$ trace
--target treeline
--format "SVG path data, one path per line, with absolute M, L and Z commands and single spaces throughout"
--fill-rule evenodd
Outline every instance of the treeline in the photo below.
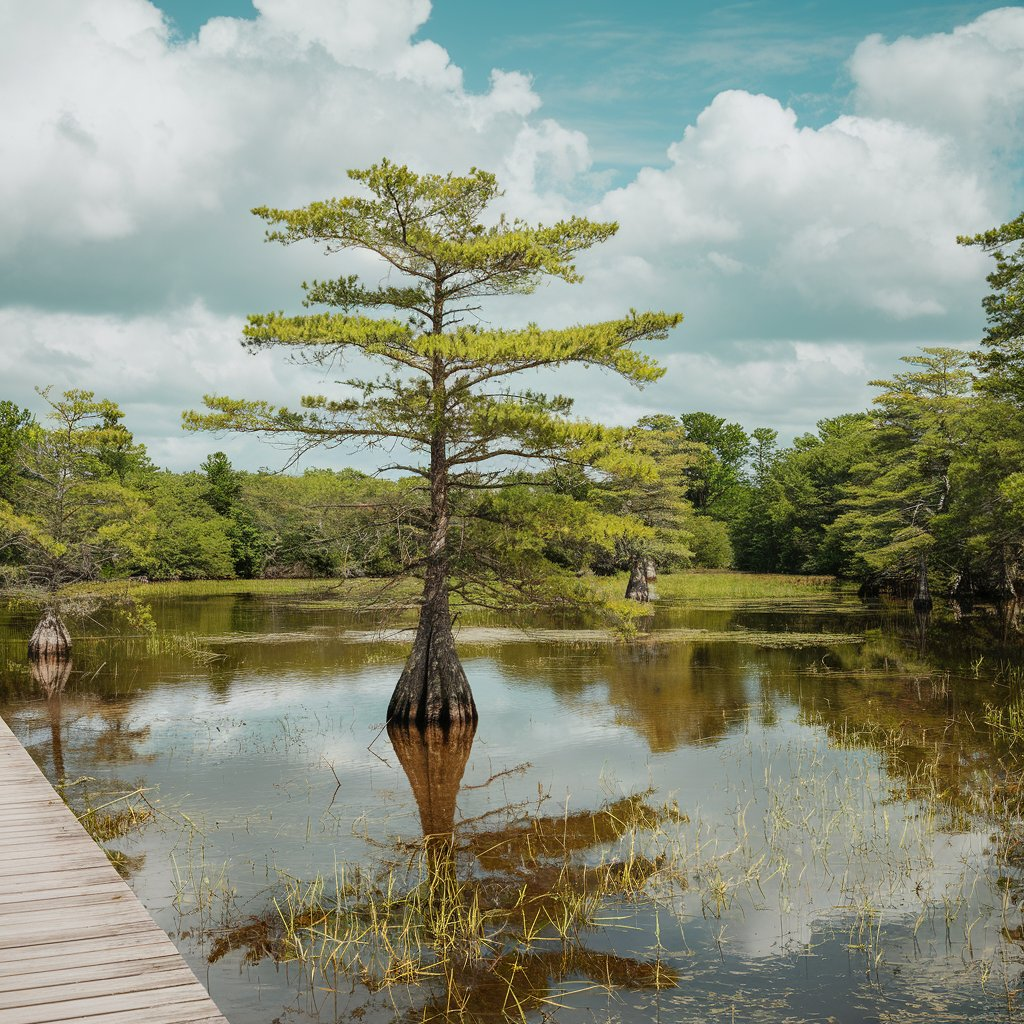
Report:
M 622 472 L 613 463 L 507 475 L 506 487 L 456 508 L 467 580 L 474 577 L 469 565 L 493 560 L 493 575 L 515 576 L 521 588 L 541 579 L 540 564 L 574 575 L 642 569 L 651 561 L 660 569 L 733 567 L 749 571 L 835 574 L 879 587 L 900 588 L 915 583 L 923 556 L 935 587 L 961 595 L 1011 595 L 1019 585 L 1024 528 L 1024 410 L 1004 371 L 963 350 L 932 348 L 905 358 L 907 370 L 876 384 L 880 392 L 872 410 L 823 420 L 816 430 L 781 448 L 772 429 L 746 430 L 708 412 L 649 417 L 615 437 L 618 446 L 647 457 Z M 7 579 L 51 588 L 82 579 L 128 577 L 167 579 L 296 576 L 387 576 L 415 570 L 422 553 L 426 496 L 419 478 L 387 480 L 350 470 L 309 469 L 298 475 L 237 471 L 222 452 L 214 452 L 193 472 L 175 473 L 157 468 L 131 434 L 117 405 L 84 391 L 69 391 L 57 398 L 43 391 L 51 411 L 42 423 L 10 401 L 0 402 L 0 557 Z
M 416 571 L 422 561 L 429 500 L 421 478 L 383 479 L 352 470 L 308 469 L 299 475 L 238 471 L 223 452 L 212 452 L 194 472 L 175 473 L 157 468 L 128 428 L 117 404 L 76 389 L 57 396 L 42 390 L 50 411 L 41 421 L 9 400 L 0 401 L 0 566 L 8 583 L 24 583 L 51 589 L 80 580 L 139 577 L 154 579 L 387 576 Z M 702 446 L 686 442 L 682 429 L 656 417 L 631 431 L 617 433 L 610 448 L 639 447 L 649 458 L 622 470 L 612 458 L 591 471 L 578 466 L 536 474 L 508 472 L 498 493 L 481 487 L 478 497 L 462 498 L 452 514 L 461 534 L 452 557 L 466 586 L 498 581 L 537 591 L 589 570 L 607 574 L 641 557 L 654 558 L 664 567 L 727 566 L 732 558 L 726 525 L 699 514 L 685 496 L 690 480 L 682 474 Z M 666 472 L 654 473 L 655 456 Z
M 842 415 L 819 422 L 816 432 L 798 437 L 790 447 L 779 448 L 772 431 L 755 431 L 747 437 L 738 425 L 698 414 L 700 433 L 711 449 L 711 470 L 697 473 L 716 482 L 705 495 L 703 478 L 691 495 L 701 511 L 727 524 L 736 568 L 759 572 L 826 573 L 860 581 L 867 590 L 907 590 L 917 585 L 923 564 L 934 588 L 963 597 L 1020 598 L 1024 539 L 1024 397 L 1000 364 L 980 354 L 945 348 L 926 348 L 918 355 L 903 357 L 907 370 L 872 384 L 880 390 L 870 411 Z
M 143 445 L 136 443 L 117 404 L 74 389 L 58 397 L 42 391 L 51 411 L 41 423 L 11 401 L 0 401 L 0 560 L 8 582 L 23 582 L 52 589 L 71 582 L 102 578 L 145 577 L 153 579 L 250 578 L 271 575 L 332 576 L 348 573 L 387 575 L 402 565 L 402 531 L 385 508 L 400 508 L 407 484 L 373 479 L 355 471 L 310 470 L 299 476 L 236 471 L 222 452 L 214 452 L 193 472 L 176 473 L 154 467 Z
M 750 431 L 705 411 L 647 417 L 631 428 L 591 433 L 575 459 L 569 434 L 553 467 L 535 474 L 519 468 L 460 474 L 458 498 L 452 498 L 447 558 L 454 588 L 478 603 L 503 602 L 510 592 L 557 604 L 585 574 L 629 570 L 633 595 L 642 595 L 648 568 L 730 567 L 759 572 L 824 573 L 859 580 L 867 590 L 907 590 L 928 573 L 933 587 L 962 598 L 1024 599 L 1024 214 L 1006 225 L 961 241 L 992 253 L 996 264 L 985 303 L 989 326 L 980 352 L 934 347 L 903 358 L 906 369 L 881 382 L 872 409 L 828 418 L 784 448 L 769 427 Z M 300 475 L 239 472 L 222 452 L 213 452 L 194 472 L 174 473 L 156 468 L 128 429 L 118 405 L 85 391 L 43 392 L 50 411 L 41 422 L 12 401 L 0 401 L 0 569 L 7 580 L 54 589 L 75 580 L 140 576 L 168 579 L 280 576 L 393 576 L 422 569 L 429 523 L 429 485 L 423 475 L 388 480 L 352 471 L 311 469 Z

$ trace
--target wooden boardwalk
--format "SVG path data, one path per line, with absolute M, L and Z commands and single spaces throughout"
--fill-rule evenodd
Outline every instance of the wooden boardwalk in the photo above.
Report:
M 0 718 L 0 1020 L 5 1024 L 47 1024 L 71 1021 L 100 1024 L 228 1024 L 168 938 L 51 787 L 4 721 Z

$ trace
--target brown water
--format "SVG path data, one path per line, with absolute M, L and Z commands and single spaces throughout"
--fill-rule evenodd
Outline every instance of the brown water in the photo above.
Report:
M 1019 658 L 996 613 L 979 612 L 960 623 L 938 610 L 922 651 L 914 618 L 899 606 L 865 606 L 850 597 L 658 607 L 650 638 L 631 646 L 547 623 L 526 632 L 484 619 L 465 625 L 461 649 L 481 715 L 478 731 L 443 746 L 409 744 L 382 731 L 384 709 L 404 655 L 401 636 L 376 637 L 366 619 L 310 598 L 235 595 L 153 602 L 162 642 L 108 637 L 106 620 L 79 623 L 73 670 L 62 691 L 47 697 L 28 672 L 22 653 L 34 611 L 13 605 L 4 619 L 0 712 L 52 781 L 65 778 L 72 803 L 141 788 L 158 813 L 140 832 L 109 844 L 124 853 L 131 884 L 233 1022 L 457 1019 L 557 1021 L 933 1021 L 1017 1019 L 1024 939 L 1018 860 L 1020 773 L 1012 737 L 991 728 L 992 708 L 1011 708 L 1019 696 Z M 335 879 L 359 864 L 368 878 L 388 864 L 403 885 L 420 865 L 489 899 L 491 953 L 456 972 L 429 972 L 438 939 L 427 934 L 415 983 L 380 987 L 386 962 L 321 971 L 283 957 L 254 922 L 277 932 L 290 880 Z M 637 876 L 590 899 L 588 915 L 560 936 L 552 925 L 529 937 L 498 924 L 520 890 L 547 908 L 588 891 L 582 869 L 633 863 Z M 455 827 L 455 839 L 423 860 L 422 834 Z M 196 660 L 167 637 L 203 638 L 215 661 Z

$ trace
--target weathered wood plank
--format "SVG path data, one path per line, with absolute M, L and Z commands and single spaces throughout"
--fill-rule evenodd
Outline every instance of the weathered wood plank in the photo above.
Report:
M 0 943 L 0 1019 L 5 1024 L 62 1024 L 76 1020 L 97 1024 L 227 1024 L 210 997 L 175 948 L 62 801 L 4 723 L 0 720 Z

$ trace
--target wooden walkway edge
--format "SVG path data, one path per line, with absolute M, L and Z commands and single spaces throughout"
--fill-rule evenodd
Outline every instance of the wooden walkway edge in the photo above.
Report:
M 54 1024 L 71 1021 L 100 1024 L 228 1024 L 173 944 L 49 784 L 7 725 L 0 718 L 0 1020 L 5 1024 Z

